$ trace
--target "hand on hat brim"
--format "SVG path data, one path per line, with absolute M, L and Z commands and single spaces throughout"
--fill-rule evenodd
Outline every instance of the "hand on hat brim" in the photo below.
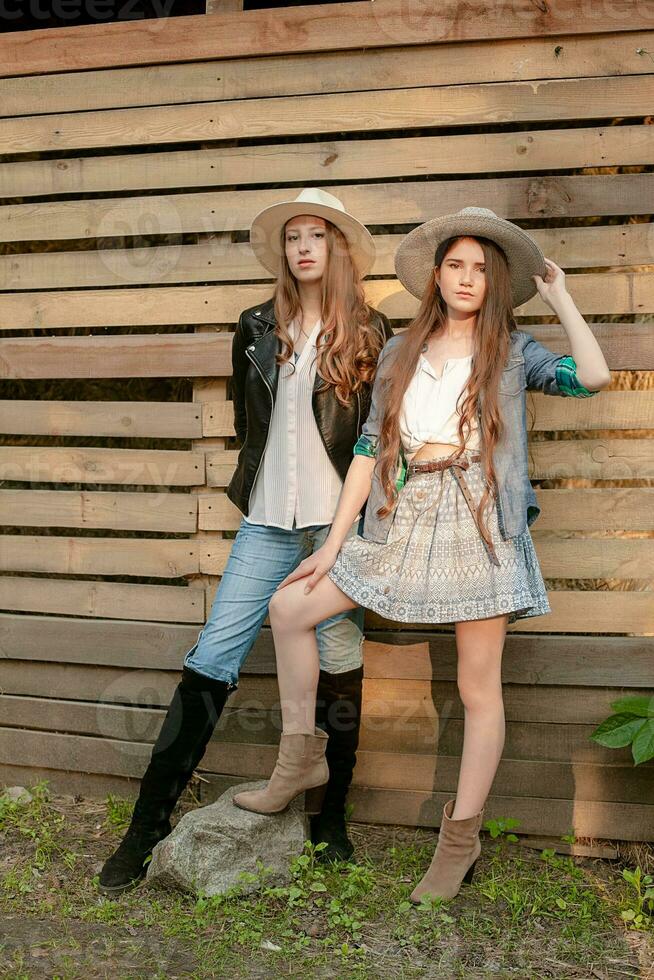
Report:
M 535 284 L 539 295 L 550 308 L 553 312 L 557 312 L 557 303 L 566 295 L 568 295 L 565 283 L 565 273 L 558 265 L 548 258 L 545 258 L 546 272 L 545 278 L 536 274 L 531 277 Z

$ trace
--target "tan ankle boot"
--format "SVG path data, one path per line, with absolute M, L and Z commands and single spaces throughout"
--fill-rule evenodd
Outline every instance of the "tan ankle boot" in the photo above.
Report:
M 319 787 L 325 787 L 329 778 L 329 770 L 325 755 L 328 737 L 326 732 L 316 727 L 314 734 L 288 734 L 282 733 L 276 765 L 267 786 L 263 790 L 251 791 L 236 794 L 233 798 L 234 804 L 243 809 L 263 814 L 272 814 L 282 812 L 295 797 L 304 791 Z M 312 793 L 312 802 L 317 803 L 317 795 Z
M 462 881 L 471 882 L 476 862 L 481 850 L 479 834 L 483 818 L 484 809 L 469 818 L 453 820 L 450 815 L 454 810 L 455 799 L 447 801 L 444 807 L 437 847 L 428 870 L 409 897 L 412 904 L 419 904 L 423 896 L 439 897 L 449 900 L 458 894 Z

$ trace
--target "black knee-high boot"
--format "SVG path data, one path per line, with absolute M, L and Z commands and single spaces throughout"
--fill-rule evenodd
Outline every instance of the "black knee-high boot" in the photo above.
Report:
M 345 820 L 345 805 L 356 761 L 356 751 L 358 747 L 361 715 L 363 667 L 337 674 L 320 671 L 317 695 L 316 724 L 328 733 L 329 737 L 326 753 L 330 776 L 320 814 L 311 818 L 311 837 L 314 844 L 326 842 L 328 846 L 320 853 L 323 860 L 347 860 L 352 856 L 354 848 L 347 834 Z
M 182 672 L 182 679 L 175 691 L 157 739 L 154 745 L 150 762 L 142 778 L 129 829 L 118 848 L 105 863 L 100 874 L 99 883 L 101 890 L 110 893 L 121 892 L 137 882 L 145 875 L 147 868 L 144 864 L 156 844 L 171 832 L 170 816 L 178 799 L 191 777 L 194 769 L 201 759 L 230 692 L 230 685 L 207 677 L 184 666 Z

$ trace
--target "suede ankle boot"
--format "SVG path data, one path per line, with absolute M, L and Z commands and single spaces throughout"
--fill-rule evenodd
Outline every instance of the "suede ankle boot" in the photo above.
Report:
M 467 818 L 455 820 L 451 818 L 455 803 L 453 798 L 444 805 L 437 847 L 428 870 L 410 896 L 410 902 L 418 905 L 423 897 L 450 899 L 458 895 L 462 882 L 471 883 L 475 865 L 481 851 L 479 832 L 482 824 L 484 809 Z
M 329 776 L 329 772 L 325 758 L 327 735 L 318 728 L 314 733 L 282 733 L 280 741 L 278 758 L 274 770 L 266 787 L 261 790 L 245 791 L 234 796 L 233 803 L 242 809 L 262 814 L 270 815 L 284 811 L 292 800 L 302 792 L 324 786 Z
M 145 876 L 147 869 L 145 862 L 156 844 L 171 832 L 170 816 L 178 799 L 191 777 L 204 752 L 233 685 L 206 677 L 184 666 L 182 672 L 182 679 L 175 691 L 151 755 L 151 759 L 142 780 L 129 827 L 117 850 L 106 861 L 100 873 L 99 887 L 104 893 L 117 894 L 136 884 Z
M 314 845 L 326 842 L 327 846 L 318 856 L 321 861 L 347 861 L 353 856 L 354 848 L 347 834 L 345 815 L 346 801 L 356 762 L 356 756 L 359 740 L 361 717 L 363 666 L 346 672 L 335 674 L 320 670 L 317 694 L 316 722 L 329 736 L 326 753 L 329 770 L 329 779 L 320 813 L 310 818 L 311 838 Z

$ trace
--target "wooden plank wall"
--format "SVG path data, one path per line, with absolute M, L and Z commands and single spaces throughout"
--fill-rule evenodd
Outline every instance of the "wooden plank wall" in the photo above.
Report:
M 54 788 L 93 795 L 134 794 L 183 660 L 205 619 L 240 516 L 223 493 L 235 462 L 229 388 L 231 330 L 240 310 L 270 296 L 271 283 L 248 249 L 247 228 L 258 209 L 316 183 L 339 195 L 376 235 L 378 256 L 366 293 L 401 328 L 417 307 L 393 277 L 393 253 L 402 235 L 423 220 L 473 203 L 491 208 L 531 230 L 547 254 L 566 269 L 570 291 L 592 324 L 614 374 L 612 386 L 589 401 L 532 396 L 531 473 L 543 511 L 533 533 L 554 612 L 512 626 L 504 655 L 507 740 L 487 814 L 518 817 L 523 832 L 654 840 L 653 764 L 633 768 L 629 750 L 605 750 L 587 738 L 618 695 L 653 691 L 654 333 L 653 227 L 654 199 L 654 12 L 648 3 L 614 3 L 611 18 L 576 0 L 542 13 L 534 4 L 482 5 L 460 20 L 454 4 L 377 3 L 352 3 L 57 30 L 0 38 L 0 362 L 0 503 L 4 532 L 0 546 L 0 780 L 15 784 L 46 776 Z M 463 726 L 452 628 L 403 630 L 370 615 L 365 653 L 364 717 L 360 756 L 351 797 L 355 819 L 431 826 L 455 788 Z M 269 774 L 280 730 L 270 633 L 264 631 L 201 767 L 207 799 L 235 781 Z M 569 352 L 564 333 L 537 297 L 519 310 L 519 323 L 554 351 Z M 188 400 L 154 400 L 143 395 L 160 379 L 188 379 Z M 141 393 L 135 400 L 105 400 L 93 395 L 100 380 Z

